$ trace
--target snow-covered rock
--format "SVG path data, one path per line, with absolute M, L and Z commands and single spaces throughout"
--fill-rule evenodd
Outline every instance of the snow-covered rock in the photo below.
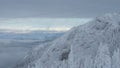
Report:
M 41 49 L 41 47 L 38 47 L 38 49 L 35 48 L 35 51 L 33 51 L 34 57 L 39 57 L 32 62 L 31 61 L 32 65 L 27 63 L 27 66 L 25 68 L 120 68 L 120 14 L 118 13 L 113 13 L 111 14 L 107 14 L 103 16 L 98 17 L 86 24 L 76 27 L 75 27 L 66 33 L 65 35 L 54 41 L 47 45 L 50 45 L 46 48 L 44 45 L 45 49 Z M 19 68 L 23 68 L 25 67 L 17 67 Z M 35 54 L 38 53 L 40 54 Z M 29 57 L 31 57 L 30 55 Z

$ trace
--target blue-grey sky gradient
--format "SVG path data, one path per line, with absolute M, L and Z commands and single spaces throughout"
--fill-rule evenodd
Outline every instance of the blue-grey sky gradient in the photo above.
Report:
M 76 26 L 80 24 L 82 24 L 90 19 L 103 14 L 106 13 L 115 12 L 119 12 L 120 8 L 120 0 L 0 0 L 0 29 L 39 29 L 53 28 L 58 29 L 59 27 L 64 29 L 66 28 L 70 28 Z
M 95 17 L 102 14 L 109 12 L 116 12 L 120 10 L 119 5 L 120 7 L 120 0 L 0 0 L 0 18 L 16 18 L 33 17 L 55 18 L 57 17 L 58 18 L 88 18 Z

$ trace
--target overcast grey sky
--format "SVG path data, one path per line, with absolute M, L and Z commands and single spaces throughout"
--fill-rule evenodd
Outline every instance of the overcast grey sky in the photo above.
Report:
M 120 10 L 120 0 L 0 0 L 0 18 L 16 18 L 33 17 L 55 18 L 57 17 L 58 18 L 88 18 L 95 17 L 102 14 L 109 12 L 115 12 Z
M 46 29 L 50 28 L 61 29 L 67 29 L 84 23 L 88 21 L 97 16 L 101 15 L 105 13 L 115 12 L 119 12 L 120 8 L 120 0 L 0 0 L 0 29 Z

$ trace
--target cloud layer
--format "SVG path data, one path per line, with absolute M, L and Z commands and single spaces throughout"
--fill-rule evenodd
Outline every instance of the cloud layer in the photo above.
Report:
M 71 27 L 78 26 L 78 25 L 86 23 L 86 22 L 91 20 L 92 19 L 84 18 L 16 18 L 10 19 L 12 18 L 8 19 L 0 19 L 0 29 L 14 29 L 29 30 L 67 30 L 71 28 Z

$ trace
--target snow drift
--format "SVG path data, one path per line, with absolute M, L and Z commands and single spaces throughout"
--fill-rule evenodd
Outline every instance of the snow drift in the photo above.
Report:
M 103 16 L 98 17 L 88 23 L 81 26 L 75 27 L 69 31 L 63 36 L 47 45 L 47 47 L 43 46 L 44 47 L 37 47 L 37 50 L 36 47 L 33 53 L 35 53 L 28 56 L 32 59 L 31 55 L 38 58 L 34 58 L 34 61 L 31 62 L 27 64 L 20 66 L 19 65 L 15 68 L 120 68 L 120 14 L 118 13 L 113 13 L 111 14 L 107 14 Z M 40 49 L 43 48 L 42 50 Z

